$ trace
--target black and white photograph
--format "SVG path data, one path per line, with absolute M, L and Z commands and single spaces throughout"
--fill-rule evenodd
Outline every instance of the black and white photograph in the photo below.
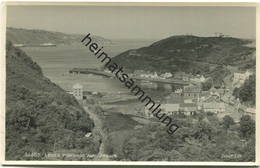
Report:
M 237 5 L 186 5 L 139 3 L 128 4 L 104 3 L 90 4 L 86 3 L 22 4 L 6 4 L 5 56 L 6 72 L 5 86 L 5 144 L 4 155 L 6 161 L 41 161 L 75 161 L 86 164 L 91 163 L 135 164 L 148 163 L 163 164 L 186 163 L 235 163 L 254 164 L 258 161 L 256 153 L 257 138 L 256 133 L 256 25 L 256 5 L 241 4 Z

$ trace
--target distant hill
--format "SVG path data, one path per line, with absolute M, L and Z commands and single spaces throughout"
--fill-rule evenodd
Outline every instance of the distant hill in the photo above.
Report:
M 6 77 L 6 160 L 17 160 L 26 159 L 25 153 L 26 154 L 34 152 L 42 154 L 62 150 L 78 150 L 84 153 L 94 153 L 93 147 L 99 145 L 94 145 L 92 141 L 84 137 L 86 133 L 90 132 L 95 125 L 84 110 L 78 103 L 74 97 L 66 92 L 47 78 L 43 76 L 41 68 L 29 57 L 20 49 L 13 47 L 12 43 L 7 40 L 6 67 L 7 74 Z M 44 159 L 42 155 L 35 159 Z
M 142 70 L 162 72 L 173 72 L 181 71 L 194 74 L 202 74 L 206 76 L 214 76 L 221 79 L 229 73 L 228 65 L 236 67 L 242 70 L 255 68 L 255 47 L 250 47 L 249 45 L 253 41 L 229 37 L 202 37 L 181 35 L 179 36 L 173 36 L 156 42 L 149 46 L 124 52 L 113 58 L 118 64 L 122 65 L 125 69 L 129 69 L 131 71 L 138 70 Z M 219 77 L 220 74 L 223 77 Z
M 47 31 L 43 30 L 29 29 L 13 28 L 9 27 L 6 32 L 7 39 L 14 43 L 15 44 L 34 44 L 34 45 L 46 43 L 61 44 L 67 44 L 80 43 L 80 42 L 84 36 L 85 35 L 75 34 L 67 34 L 59 32 Z M 92 36 L 94 41 L 98 42 L 100 44 L 109 44 L 112 42 L 111 41 L 99 36 Z

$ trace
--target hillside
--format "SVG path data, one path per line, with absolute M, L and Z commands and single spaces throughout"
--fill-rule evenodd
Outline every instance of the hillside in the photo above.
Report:
M 91 131 L 94 126 L 93 122 L 86 113 L 73 96 L 68 94 L 58 86 L 51 82 L 50 80 L 43 76 L 41 68 L 34 62 L 21 50 L 12 46 L 11 42 L 7 41 L 6 66 L 7 75 L 6 78 L 6 154 L 6 160 L 13 160 L 36 159 L 45 160 L 43 154 L 60 151 L 60 150 L 77 151 L 88 153 L 95 153 L 99 146 L 93 140 L 85 138 L 85 134 Z M 25 156 L 29 153 L 38 153 L 42 156 L 36 156 L 33 158 Z
M 158 41 L 147 47 L 143 47 L 135 50 L 130 50 L 120 54 L 114 58 L 114 61 L 123 66 L 123 67 L 132 71 L 141 69 L 142 70 L 162 72 L 173 72 L 182 71 L 194 74 L 202 74 L 206 76 L 214 76 L 216 71 L 217 74 L 229 73 L 229 69 L 225 68 L 229 65 L 237 67 L 242 70 L 255 67 L 255 47 L 249 47 L 251 40 L 245 40 L 229 37 L 208 37 L 186 36 L 174 36 Z
M 14 43 L 15 44 L 28 44 L 33 45 L 46 43 L 61 44 L 67 44 L 80 43 L 80 42 L 84 36 L 85 35 L 75 34 L 67 34 L 59 32 L 47 31 L 43 30 L 29 29 L 13 28 L 9 27 L 6 32 L 7 39 Z M 111 41 L 99 36 L 92 36 L 94 41 L 105 44 L 109 44 L 112 42 Z

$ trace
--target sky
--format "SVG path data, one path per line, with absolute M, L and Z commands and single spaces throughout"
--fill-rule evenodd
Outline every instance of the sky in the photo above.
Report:
M 111 39 L 160 39 L 175 35 L 190 34 L 200 36 L 213 36 L 217 32 L 234 37 L 255 39 L 256 31 L 256 11 L 255 7 L 203 7 L 195 6 L 191 7 L 157 6 L 74 6 L 48 6 L 7 6 L 7 26 L 11 27 L 33 29 L 39 29 L 55 31 L 67 33 L 84 34 L 90 33 Z

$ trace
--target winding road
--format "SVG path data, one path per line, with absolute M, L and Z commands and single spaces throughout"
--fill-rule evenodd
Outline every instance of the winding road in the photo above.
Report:
M 93 132 L 97 133 L 97 134 L 101 135 L 102 140 L 99 148 L 99 153 L 95 156 L 93 160 L 95 161 L 98 160 L 104 161 L 108 161 L 109 159 L 105 153 L 105 147 L 104 140 L 107 139 L 107 136 L 105 132 L 103 131 L 102 126 L 102 122 L 99 118 L 99 117 L 95 112 L 90 110 L 88 107 L 89 106 L 84 106 L 85 111 L 89 114 L 90 118 L 94 121 L 95 125 L 94 130 L 93 128 Z

